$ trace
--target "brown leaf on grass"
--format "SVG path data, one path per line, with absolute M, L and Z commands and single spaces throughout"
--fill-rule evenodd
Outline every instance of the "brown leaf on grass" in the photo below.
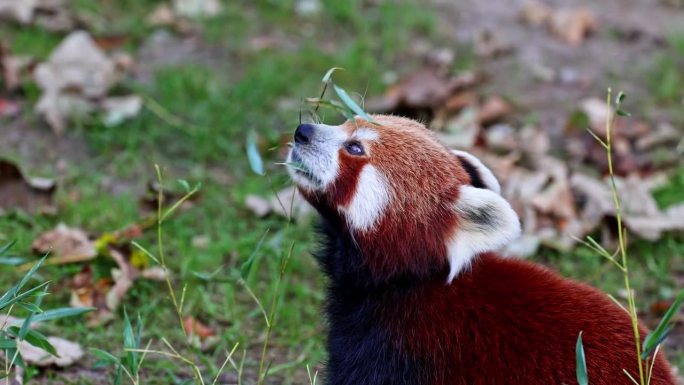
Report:
M 134 95 L 118 97 L 112 97 L 105 99 L 102 103 L 102 107 L 106 116 L 103 117 L 103 123 L 109 127 L 115 127 L 127 120 L 136 117 L 140 112 L 143 106 L 143 100 L 140 96 Z
M 91 312 L 87 315 L 88 319 L 88 325 L 93 326 L 102 324 L 108 322 L 114 318 L 112 311 L 107 305 L 106 298 L 107 294 L 111 289 L 115 282 L 110 278 L 102 278 L 95 280 L 92 273 L 92 268 L 88 265 L 84 265 L 81 271 L 72 278 L 69 285 L 71 291 L 70 306 L 75 307 L 93 307 L 98 310 Z
M 414 116 L 423 111 L 435 112 L 442 107 L 447 98 L 457 93 L 473 86 L 481 81 L 481 77 L 473 73 L 464 73 L 458 76 L 447 76 L 439 74 L 434 68 L 423 68 L 405 77 L 388 89 L 383 97 L 367 100 L 366 109 L 372 112 L 393 112 L 406 111 L 409 115 Z
M 63 224 L 59 224 L 55 229 L 45 232 L 32 242 L 32 247 L 35 252 L 42 254 L 50 253 L 52 262 L 60 264 L 78 262 L 82 262 L 90 260 L 97 256 L 97 251 L 94 243 L 83 230 L 76 228 L 70 228 Z
M 57 357 L 24 341 L 18 341 L 18 349 L 22 358 L 26 363 L 42 367 L 55 365 L 61 367 L 66 367 L 78 362 L 84 355 L 83 350 L 79 344 L 68 340 L 57 337 L 47 337 L 48 342 L 56 349 Z
M 539 26 L 546 25 L 555 36 L 573 45 L 578 45 L 584 41 L 588 35 L 597 29 L 598 23 L 595 17 L 591 11 L 585 8 L 561 8 L 555 9 L 548 5 L 535 0 L 525 2 L 520 11 L 520 19 L 525 23 L 535 26 Z
M 596 30 L 598 25 L 597 21 L 592 12 L 584 8 L 576 9 L 561 9 L 554 11 L 549 22 L 549 27 L 554 34 L 566 42 L 573 45 L 578 45 L 582 43 L 588 35 Z
M 482 126 L 486 126 L 501 120 L 514 112 L 513 106 L 503 98 L 495 95 L 496 96 L 491 96 L 485 100 L 478 110 L 478 118 L 479 122 Z
M 462 110 L 458 115 L 451 118 L 445 122 L 442 132 L 438 132 L 437 134 L 441 142 L 450 147 L 461 149 L 470 149 L 476 144 L 481 132 L 481 126 L 479 122 L 477 109 L 468 107 Z
M 38 0 L 23 0 L 19 1 L 15 0 L 0 0 L 0 19 L 10 20 L 22 24 L 29 24 L 33 19 L 34 13 L 40 1 Z
M 12 55 L 8 48 L 3 46 L 2 42 L 0 42 L 0 73 L 5 90 L 11 91 L 15 90 L 21 85 L 23 76 L 27 75 L 34 62 L 33 58 L 24 55 L 20 56 Z
M 188 316 L 184 318 L 184 326 L 186 330 L 190 336 L 197 336 L 202 340 L 216 335 L 216 331 L 212 328 L 204 324 L 192 316 Z
M 503 35 L 494 30 L 485 29 L 476 35 L 474 41 L 474 48 L 476 55 L 485 58 L 492 58 L 504 55 L 512 52 L 514 48 L 510 42 L 506 41 Z
M 25 178 L 19 168 L 13 163 L 6 160 L 0 159 L 0 215 L 6 211 L 20 209 L 32 214 L 39 213 L 51 213 L 55 211 L 53 200 L 54 193 L 56 189 L 56 185 L 53 181 L 43 178 Z
M 47 61 L 38 65 L 34 72 L 35 80 L 43 92 L 36 106 L 36 111 L 43 116 L 56 133 L 63 132 L 70 117 L 89 114 L 97 108 L 96 100 L 105 96 L 118 79 L 115 63 L 104 54 L 87 32 L 78 31 L 70 34 L 62 42 L 52 53 Z
M 312 216 L 313 210 L 301 195 L 295 187 L 289 187 L 282 190 L 278 191 L 276 195 L 269 198 L 265 198 L 254 195 L 247 195 L 245 202 L 245 206 L 253 212 L 258 217 L 263 217 L 271 213 L 284 217 L 288 217 L 291 214 L 294 219 L 298 221 L 303 221 Z
M 11 118 L 15 117 L 19 115 L 21 111 L 21 104 L 15 101 L 14 101 L 0 97 L 0 119 L 4 119 Z
M 161 3 L 147 16 L 146 20 L 149 25 L 154 26 L 171 26 L 177 21 L 177 17 L 173 9 L 169 4 L 165 3 Z
M 524 3 L 520 11 L 520 19 L 524 22 L 531 25 L 540 26 L 546 24 L 550 19 L 554 10 L 549 6 L 545 4 L 535 0 L 531 0 Z

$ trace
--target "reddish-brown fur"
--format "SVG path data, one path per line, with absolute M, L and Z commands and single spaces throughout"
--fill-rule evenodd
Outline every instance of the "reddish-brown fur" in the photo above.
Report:
M 502 258 L 489 253 L 480 257 L 471 270 L 463 273 L 450 286 L 445 286 L 442 280 L 436 280 L 418 288 L 400 302 L 387 307 L 382 317 L 386 326 L 394 334 L 396 348 L 435 364 L 430 383 L 434 385 L 537 384 L 576 384 L 574 348 L 578 334 L 582 332 L 591 385 L 632 384 L 621 369 L 627 369 L 633 377 L 638 378 L 636 354 L 631 322 L 627 314 L 602 293 L 592 287 L 565 279 L 547 269 L 525 261 Z M 674 385 L 670 369 L 661 351 L 656 362 L 651 385 Z M 646 331 L 641 328 L 642 339 Z
M 576 384 L 574 347 L 578 334 L 582 331 L 591 385 L 633 384 L 621 370 L 626 369 L 633 377 L 638 378 L 636 353 L 630 317 L 604 294 L 592 287 L 563 278 L 547 269 L 525 261 L 503 258 L 489 252 L 476 257 L 471 268 L 459 273 L 450 285 L 445 283 L 448 266 L 445 243 L 458 228 L 459 219 L 450 206 L 458 200 L 460 186 L 472 183 L 468 174 L 458 160 L 419 123 L 403 118 L 374 115 L 379 127 L 360 119 L 344 124 L 349 132 L 360 126 L 372 127 L 380 136 L 380 140 L 365 144 L 369 156 L 355 158 L 340 150 L 340 171 L 334 184 L 324 192 L 301 191 L 332 225 L 327 236 L 331 245 L 322 259 L 332 281 L 328 314 L 336 339 L 331 341 L 331 384 L 398 384 L 402 383 L 439 385 L 540 384 Z M 338 209 L 353 200 L 362 168 L 368 164 L 375 166 L 392 185 L 393 195 L 389 206 L 373 229 L 360 231 L 349 228 Z M 675 385 L 669 366 L 660 352 L 650 385 Z M 347 342 L 371 338 L 389 346 L 351 345 Z M 367 323 L 379 329 L 368 332 L 355 326 Z M 344 265 L 355 263 L 357 253 L 362 267 Z M 361 276 L 349 280 L 348 271 Z M 375 348 L 383 354 L 382 358 L 374 357 Z M 351 374 L 359 374 L 361 381 L 352 379 Z M 353 250 L 337 250 L 343 245 Z M 642 339 L 647 332 L 641 327 Z

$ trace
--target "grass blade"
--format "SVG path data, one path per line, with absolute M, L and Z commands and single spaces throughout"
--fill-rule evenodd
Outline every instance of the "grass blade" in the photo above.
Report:
M 2 256 L 6 254 L 11 248 L 15 243 L 16 241 L 13 240 L 9 242 L 6 245 L 1 247 L 0 250 L 0 256 Z
M 251 270 L 253 264 L 262 246 L 264 241 L 270 230 L 271 229 L 267 229 L 264 233 L 249 257 L 242 265 L 240 269 L 240 275 L 243 279 L 247 279 Z
M 79 307 L 77 308 L 63 308 L 53 309 L 47 310 L 40 314 L 36 314 L 33 318 L 33 322 L 42 322 L 65 318 L 77 316 L 86 313 L 87 313 L 97 309 L 93 307 Z
M 124 308 L 124 347 L 127 351 L 126 355 L 126 360 L 125 364 L 128 370 L 132 373 L 137 366 L 138 353 L 134 351 L 130 351 L 129 349 L 138 349 L 137 341 L 133 332 L 133 328 L 132 326 L 126 310 Z
M 644 345 L 641 358 L 646 359 L 667 336 L 671 328 L 670 323 L 672 319 L 678 312 L 684 301 L 684 289 L 677 296 L 657 326 L 652 332 L 648 334 L 644 341 Z

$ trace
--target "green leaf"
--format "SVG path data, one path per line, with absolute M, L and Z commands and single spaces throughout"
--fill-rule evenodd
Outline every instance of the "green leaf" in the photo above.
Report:
M 0 338 L 0 348 L 1 350 L 8 349 L 14 349 L 17 347 L 17 343 L 15 339 Z
M 107 365 L 119 365 L 120 363 L 120 359 L 108 352 L 100 349 L 94 348 L 90 348 L 90 350 L 98 359 L 98 364 L 103 363 Z
M 49 342 L 46 336 L 39 332 L 35 330 L 29 329 L 23 339 L 24 341 L 49 353 L 54 356 L 59 357 L 55 349 Z M 19 327 L 13 326 L 7 329 L 9 333 L 13 335 L 18 338 L 21 330 Z
M 30 329 L 30 326 L 32 322 L 33 318 L 36 313 L 41 313 L 43 309 L 39 309 L 42 302 L 43 296 L 37 296 L 34 304 L 23 302 L 19 302 L 19 304 L 26 307 L 31 313 L 27 316 L 22 325 L 19 334 L 19 338 L 24 339 Z M 46 293 L 48 288 L 46 285 L 42 293 Z M 26 306 L 30 304 L 32 306 Z M 30 310 L 33 308 L 34 310 Z
M 139 346 L 135 337 L 131 323 L 126 310 L 124 308 L 124 332 L 123 336 L 124 340 L 124 349 L 139 349 Z M 138 353 L 133 351 L 127 351 L 125 363 L 129 372 L 134 373 L 137 366 Z
M 77 316 L 86 313 L 96 310 L 96 308 L 92 307 L 83 307 L 73 308 L 69 307 L 67 308 L 63 308 L 53 309 L 47 310 L 40 314 L 36 314 L 33 318 L 33 322 L 42 322 L 65 318 Z
M 258 149 L 257 144 L 257 137 L 256 132 L 252 130 L 248 132 L 247 137 L 246 149 L 249 162 L 251 169 L 256 173 L 260 175 L 264 175 L 264 164 L 261 156 Z
M 178 182 L 185 190 L 186 192 L 190 192 L 191 190 L 189 183 L 186 180 L 180 179 L 179 178 Z
M 270 229 L 267 229 L 257 244 L 255 248 L 252 252 L 250 256 L 242 265 L 240 269 L 240 274 L 243 279 L 247 279 L 248 277 L 254 262 Z
M 325 83 L 329 83 L 331 80 L 333 73 L 338 70 L 344 70 L 344 68 L 340 67 L 331 67 L 326 73 L 322 79 L 322 82 Z
M 588 385 L 589 383 L 587 369 L 585 354 L 582 339 L 582 332 L 580 332 L 576 343 L 575 356 L 576 354 L 576 374 L 577 380 L 579 385 Z
M 631 117 L 631 113 L 630 113 L 618 108 L 616 111 L 616 113 L 618 116 L 627 117 Z
M 49 284 L 49 282 L 45 282 L 33 288 L 22 293 L 17 295 L 17 286 L 13 287 L 0 298 L 0 310 L 5 308 L 28 297 L 35 296 L 37 291 L 43 288 Z
M 1 247 L 0 248 L 0 256 L 2 256 L 6 254 L 16 242 L 15 240 L 12 240 L 5 245 Z
M 122 379 L 123 367 L 120 365 L 118 365 L 116 370 L 113 382 L 113 385 L 121 385 Z
M 4 257 L 0 258 L 0 265 L 12 266 L 16 266 L 25 263 L 26 259 L 21 257 L 15 257 L 9 256 L 11 257 Z
M 648 358 L 655 349 L 667 336 L 671 328 L 670 323 L 672 319 L 679 311 L 679 309 L 684 301 L 684 290 L 681 290 L 668 310 L 663 317 L 656 328 L 645 338 L 642 354 L 642 359 Z
M 625 100 L 626 96 L 626 94 L 624 92 L 620 91 L 616 97 L 616 104 L 620 104 Z
M 363 118 L 368 121 L 374 123 L 373 119 L 353 100 L 346 91 L 337 85 L 333 84 L 333 88 L 340 99 L 347 107 L 355 113 Z
M 43 311 L 38 305 L 28 302 L 18 302 L 17 305 L 32 313 L 42 313 Z M 41 298 L 44 296 L 40 296 L 36 298 Z

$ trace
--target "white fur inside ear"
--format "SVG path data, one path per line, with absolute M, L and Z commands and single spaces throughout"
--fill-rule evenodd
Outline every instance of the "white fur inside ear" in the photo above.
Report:
M 383 213 L 390 200 L 390 194 L 389 187 L 383 175 L 374 167 L 370 165 L 365 165 L 361 171 L 358 179 L 354 196 L 350 204 L 339 209 L 345 216 L 350 226 L 356 230 L 366 231 L 372 228 Z
M 455 210 L 459 218 L 459 223 L 452 238 L 447 241 L 447 246 L 450 270 L 447 282 L 451 282 L 459 272 L 469 267 L 474 257 L 484 252 L 494 251 L 505 246 L 519 236 L 521 230 L 518 216 L 507 201 L 495 192 L 487 189 L 478 188 L 463 184 L 460 189 L 459 198 L 455 205 Z
M 500 184 L 494 175 L 489 168 L 484 165 L 480 160 L 471 154 L 463 151 L 455 150 L 451 150 L 455 155 L 464 159 L 474 167 L 478 173 L 485 187 L 499 194 L 500 194 L 501 190 Z

